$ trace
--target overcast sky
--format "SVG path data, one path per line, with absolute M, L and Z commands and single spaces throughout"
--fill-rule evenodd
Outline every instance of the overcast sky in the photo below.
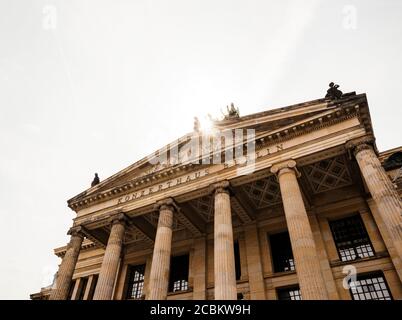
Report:
M 0 299 L 28 299 L 30 294 L 49 284 L 59 262 L 52 249 L 66 244 L 74 212 L 67 207 L 66 200 L 88 188 L 95 171 L 104 179 L 193 129 L 193 116 L 203 117 L 208 113 L 219 117 L 227 104 L 234 102 L 243 115 L 324 97 L 329 81 L 336 81 L 344 92 L 367 93 L 373 123 L 379 149 L 384 150 L 401 145 L 401 107 L 400 103 L 402 66 L 402 1 L 267 1 L 171 0 L 167 1 L 135 0 L 84 1 L 0 0 L 0 213 L 1 221 L 0 244 Z

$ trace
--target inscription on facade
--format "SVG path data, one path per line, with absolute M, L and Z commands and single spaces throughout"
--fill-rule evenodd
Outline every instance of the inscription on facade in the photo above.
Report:
M 137 191 L 124 196 L 117 199 L 117 204 L 120 204 L 134 200 L 150 195 L 156 192 L 158 192 L 186 183 L 196 180 L 209 174 L 209 169 L 208 168 L 201 170 L 169 180 L 156 185 L 151 186 Z
M 117 205 L 132 201 L 152 194 L 158 192 L 163 191 L 172 187 L 178 186 L 182 184 L 188 183 L 203 177 L 210 173 L 210 168 L 205 169 L 201 170 L 185 175 L 163 182 L 157 185 L 153 185 L 149 187 L 133 192 L 127 195 L 121 197 L 117 199 Z M 284 150 L 284 144 L 277 144 L 279 145 L 272 146 L 268 148 L 264 148 L 257 151 L 251 155 L 244 156 L 238 159 L 235 159 L 223 164 L 222 169 L 226 169 L 230 167 L 237 166 L 246 165 L 251 163 L 254 164 L 254 161 L 247 161 L 246 158 L 251 156 L 256 159 Z

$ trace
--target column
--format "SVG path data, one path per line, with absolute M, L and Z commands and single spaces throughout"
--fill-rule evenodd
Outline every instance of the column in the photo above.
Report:
M 250 290 L 250 298 L 253 300 L 266 300 L 263 272 L 261 258 L 261 254 L 259 242 L 259 235 L 256 223 L 254 222 L 244 226 L 245 239 L 246 247 L 246 251 L 248 270 L 248 278 Z
M 105 253 L 103 259 L 101 268 L 93 299 L 96 300 L 112 300 L 114 286 L 119 266 L 126 224 L 126 219 L 124 214 L 117 214 L 111 221 L 112 225 Z
M 55 289 L 53 289 L 50 295 L 50 300 L 65 300 L 67 299 L 71 284 L 74 271 L 78 258 L 78 257 L 83 240 L 83 236 L 80 227 L 74 227 L 69 230 L 68 234 L 70 234 L 71 238 L 61 264 L 59 268 L 56 283 Z
M 383 221 L 386 229 L 397 253 L 398 259 L 398 265 L 402 260 L 402 207 L 401 200 L 394 186 L 387 175 L 380 162 L 371 144 L 374 142 L 374 138 L 366 137 L 361 139 L 348 142 L 346 145 L 347 148 L 352 150 L 359 166 L 361 173 L 374 202 Z
M 159 217 L 155 240 L 149 283 L 149 293 L 146 299 L 149 300 L 164 300 L 167 298 L 169 279 L 171 252 L 172 236 L 173 214 L 176 205 L 171 198 L 161 201 L 156 204 L 156 207 L 159 211 Z
M 229 190 L 228 191 L 229 182 L 223 181 L 212 186 L 214 190 L 214 210 L 214 262 L 215 300 L 237 300 L 237 295 L 234 251 L 233 234 L 232 221 Z
M 146 264 L 144 274 L 144 283 L 142 297 L 140 298 L 144 299 L 147 299 L 148 296 L 150 291 L 149 290 L 149 282 L 150 274 L 152 263 L 152 253 L 147 257 L 146 262 Z
M 207 237 L 204 236 L 194 239 L 192 266 L 193 278 L 193 300 L 206 300 L 206 260 L 207 262 L 206 253 L 206 238 Z
M 297 179 L 300 174 L 297 170 L 295 161 L 290 160 L 274 165 L 271 169 L 272 173 L 277 174 L 280 186 L 282 200 L 295 263 L 296 272 L 297 272 L 302 299 L 307 300 L 324 300 L 328 299 L 324 278 L 323 278 L 312 231 L 302 197 L 301 191 Z

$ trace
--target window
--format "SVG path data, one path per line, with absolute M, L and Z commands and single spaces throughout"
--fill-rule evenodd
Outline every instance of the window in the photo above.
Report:
M 93 279 L 91 285 L 87 299 L 88 300 L 92 300 L 93 298 L 97 283 L 98 279 L 98 275 L 96 273 L 94 276 L 93 274 Z
M 374 251 L 360 215 L 350 217 L 330 222 L 331 229 L 341 261 L 348 261 L 374 256 Z
M 185 291 L 189 289 L 188 286 L 189 262 L 189 254 L 184 255 L 172 257 L 171 262 L 170 271 L 169 288 L 169 292 L 174 292 Z
M 85 278 L 81 278 L 79 291 L 77 300 L 83 300 L 84 298 L 84 296 L 86 289 L 88 281 L 88 279 L 86 276 Z
M 127 292 L 126 299 L 140 299 L 142 296 L 143 292 L 144 282 L 145 264 L 141 264 L 143 265 L 130 266 L 129 269 L 128 287 Z
M 240 280 L 241 276 L 241 266 L 240 253 L 239 244 L 237 240 L 235 243 L 234 241 L 234 248 L 235 266 L 236 280 Z
M 299 287 L 300 286 L 291 286 L 293 287 L 281 288 L 277 289 L 278 300 L 302 300 L 301 293 Z
M 358 276 L 354 286 L 351 283 L 350 290 L 353 300 L 393 300 L 387 284 L 382 273 L 371 274 L 362 276 Z
M 290 240 L 288 232 L 284 232 L 268 236 L 270 242 L 274 268 L 274 272 L 279 272 L 290 271 L 295 270 L 295 266 L 293 256 Z

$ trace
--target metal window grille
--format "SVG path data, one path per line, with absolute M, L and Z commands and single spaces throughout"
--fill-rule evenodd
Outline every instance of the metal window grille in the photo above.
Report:
M 330 222 L 331 229 L 341 261 L 350 261 L 362 258 L 365 258 L 374 256 L 374 251 L 360 215 L 350 217 Z
M 290 287 L 277 289 L 278 300 L 302 300 L 301 293 L 299 287 L 300 286 L 292 286 L 294 287 Z
M 144 282 L 145 264 L 141 264 L 143 265 L 132 266 L 130 267 L 129 278 L 128 288 L 127 295 L 127 299 L 140 299 L 142 296 L 144 286 Z
M 393 300 L 387 284 L 384 277 L 381 273 L 376 273 L 363 276 L 358 276 L 356 281 L 351 283 L 350 290 L 353 300 Z

